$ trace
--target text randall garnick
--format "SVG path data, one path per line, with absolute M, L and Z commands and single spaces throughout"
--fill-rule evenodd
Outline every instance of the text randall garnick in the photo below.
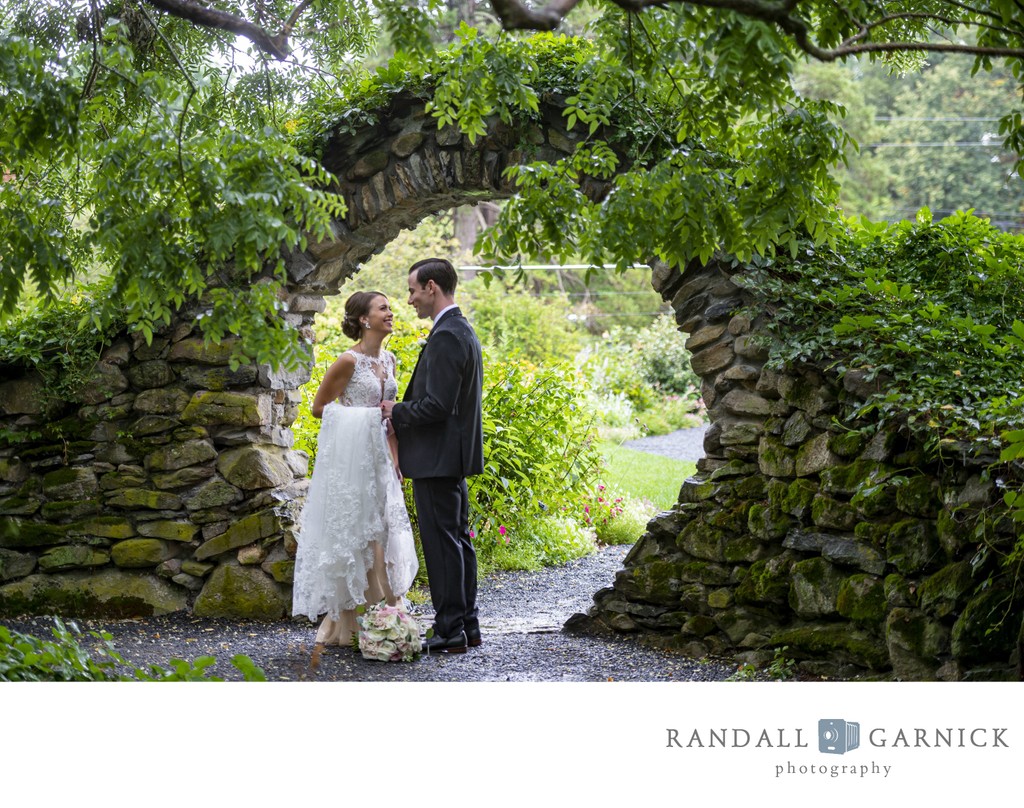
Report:
M 901 728 L 895 729 L 873 728 L 866 735 L 868 745 L 881 748 L 958 748 L 1009 747 L 1004 736 L 1008 728 L 958 727 L 954 728 Z M 807 748 L 809 745 L 801 728 L 766 728 L 749 730 L 742 728 L 694 728 L 690 730 L 667 728 L 667 747 L 686 748 Z M 808 733 L 808 737 L 814 737 L 813 733 Z

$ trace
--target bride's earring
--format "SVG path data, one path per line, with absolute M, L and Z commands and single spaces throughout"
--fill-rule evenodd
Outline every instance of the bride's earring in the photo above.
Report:
M 369 325 L 368 321 L 363 321 L 362 324 L 364 329 L 369 329 Z

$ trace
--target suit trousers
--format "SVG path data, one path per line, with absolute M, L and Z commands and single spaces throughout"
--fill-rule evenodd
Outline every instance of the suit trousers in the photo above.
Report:
M 464 630 L 479 629 L 477 602 L 477 559 L 469 533 L 469 508 L 467 484 L 464 478 L 424 478 L 413 480 L 413 490 L 421 539 L 435 614 L 434 632 L 439 636 L 452 637 Z

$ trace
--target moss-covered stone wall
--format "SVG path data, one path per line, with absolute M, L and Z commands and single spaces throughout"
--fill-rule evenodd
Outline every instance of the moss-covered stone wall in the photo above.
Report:
M 55 408 L 45 404 L 41 380 L 32 373 L 0 382 L 0 410 L 11 439 L 0 451 L 0 614 L 45 613 L 126 616 L 165 613 L 190 608 L 198 615 L 279 618 L 289 612 L 295 516 L 306 486 L 307 458 L 291 448 L 290 430 L 301 397 L 297 388 L 309 374 L 279 374 L 256 366 L 228 367 L 229 344 L 206 346 L 192 329 L 190 312 L 185 313 L 149 343 L 123 335 L 105 350 L 78 402 Z M 291 312 L 310 320 L 313 311 L 298 313 L 304 303 L 293 297 Z
M 764 367 L 767 354 L 757 337 L 771 304 L 734 283 L 736 268 L 714 263 L 685 269 L 655 268 L 654 285 L 673 306 L 689 344 L 711 422 L 697 474 L 683 483 L 676 507 L 657 516 L 629 554 L 612 587 L 597 593 L 593 609 L 569 625 L 637 633 L 693 656 L 716 655 L 764 665 L 779 652 L 809 674 L 928 680 L 1016 678 L 1022 614 L 1021 581 L 1001 560 L 1013 545 L 1018 527 L 999 513 L 995 484 L 985 472 L 995 459 L 953 445 L 939 461 L 927 461 L 925 453 L 898 430 L 860 430 L 838 418 L 846 399 L 863 399 L 873 389 L 860 373 L 848 373 L 841 386 L 828 374 L 811 367 L 781 373 Z
M 289 614 L 296 522 L 306 486 L 307 457 L 292 449 L 291 429 L 310 368 L 288 373 L 255 366 L 230 367 L 231 342 L 205 346 L 194 323 L 199 306 L 183 310 L 150 343 L 124 334 L 106 349 L 78 401 L 49 408 L 40 376 L 35 371 L 0 365 L 0 614 L 141 615 L 187 610 L 203 616 L 277 618 Z M 561 100 L 546 98 L 535 118 L 509 125 L 494 117 L 484 135 L 472 141 L 452 127 L 439 128 L 424 108 L 424 99 L 398 92 L 378 117 L 354 131 L 345 121 L 327 139 L 321 160 L 339 178 L 333 190 L 346 201 L 347 215 L 334 223 L 334 237 L 288 256 L 283 318 L 307 340 L 313 340 L 313 318 L 347 278 L 405 228 L 442 209 L 510 196 L 514 190 L 503 169 L 527 160 L 559 158 L 572 152 L 583 134 L 566 131 Z M 608 184 L 584 179 L 585 192 L 600 195 Z

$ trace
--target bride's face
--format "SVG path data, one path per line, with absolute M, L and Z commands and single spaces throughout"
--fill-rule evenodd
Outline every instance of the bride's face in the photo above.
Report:
M 370 302 L 367 312 L 363 317 L 369 324 L 370 330 L 377 330 L 389 334 L 393 331 L 393 314 L 390 307 L 389 300 L 383 296 L 376 296 Z

